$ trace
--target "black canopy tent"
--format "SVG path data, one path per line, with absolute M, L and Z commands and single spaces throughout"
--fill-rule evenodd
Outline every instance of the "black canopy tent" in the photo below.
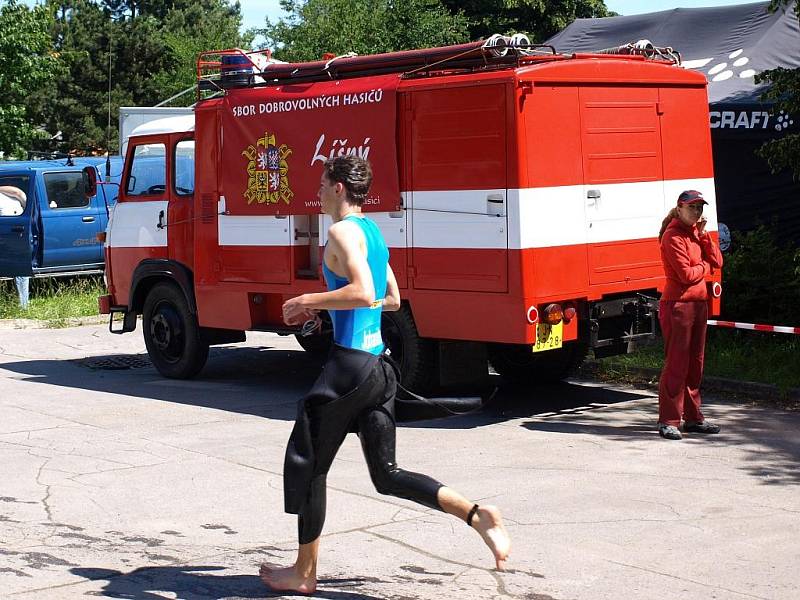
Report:
M 546 42 L 562 53 L 586 53 L 619 46 L 645 39 L 658 47 L 671 46 L 681 54 L 683 66 L 705 73 L 709 81 L 710 122 L 714 155 L 715 181 L 719 220 L 732 229 L 749 230 L 759 221 L 769 223 L 776 220 L 778 236 L 800 243 L 800 185 L 788 171 L 773 175 L 765 161 L 754 153 L 765 141 L 800 131 L 800 115 L 783 114 L 759 99 L 766 86 L 754 84 L 754 74 L 775 67 L 800 68 L 800 26 L 792 3 L 788 9 L 771 13 L 767 10 L 770 3 L 763 1 L 749 4 L 708 8 L 676 9 L 640 15 L 577 20 Z

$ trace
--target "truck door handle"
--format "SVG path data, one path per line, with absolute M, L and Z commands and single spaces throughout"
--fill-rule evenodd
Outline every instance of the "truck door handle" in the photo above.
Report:
M 601 191 L 596 189 L 591 189 L 587 191 L 586 197 L 588 201 L 587 204 L 589 206 L 596 206 L 601 197 Z
M 158 221 L 157 225 L 157 229 L 163 229 L 165 228 L 164 219 L 165 213 L 162 209 L 159 213 Z
M 86 223 L 90 223 L 95 221 L 95 217 L 91 216 L 83 216 L 82 219 L 82 221 Z
M 489 194 L 486 199 L 487 203 L 487 214 L 491 216 L 505 216 L 505 200 L 502 194 Z
M 16 225 L 18 226 L 13 226 L 11 227 L 11 231 L 15 233 L 24 233 L 24 226 L 20 225 Z

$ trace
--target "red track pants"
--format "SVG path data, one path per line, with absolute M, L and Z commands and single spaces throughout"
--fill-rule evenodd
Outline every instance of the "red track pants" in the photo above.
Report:
M 704 418 L 700 410 L 701 400 L 699 389 L 702 378 L 707 324 L 708 308 L 706 301 L 697 301 L 683 302 L 661 300 L 659 306 L 659 318 L 665 345 L 665 362 L 659 384 L 659 422 L 669 425 L 680 426 L 682 416 L 684 421 L 703 422 Z

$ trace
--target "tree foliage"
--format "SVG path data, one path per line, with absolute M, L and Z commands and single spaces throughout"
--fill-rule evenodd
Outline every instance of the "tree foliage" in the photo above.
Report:
M 56 15 L 50 26 L 50 36 L 63 68 L 62 74 L 31 98 L 34 116 L 49 133 L 61 132 L 61 143 L 41 149 L 94 153 L 118 147 L 118 118 L 120 106 L 152 106 L 192 86 L 195 79 L 195 59 L 202 50 L 249 46 L 253 37 L 239 35 L 241 20 L 239 3 L 220 0 L 46 0 L 46 6 Z M 184 104 L 193 102 L 193 93 L 182 97 Z M 109 68 L 111 85 L 110 95 L 111 113 L 109 119 Z
M 775 101 L 775 107 L 786 114 L 800 117 L 800 68 L 791 69 L 783 68 L 777 68 L 762 72 L 756 76 L 756 82 L 768 82 L 772 85 L 764 95 L 762 99 Z M 800 133 L 789 133 L 780 138 L 768 141 L 758 151 L 759 155 L 766 159 L 773 173 L 788 169 L 792 171 L 796 179 L 800 179 Z M 773 11 L 788 9 L 791 0 L 772 0 L 769 8 Z M 795 14 L 800 23 L 800 1 L 794 7 Z
M 267 46 L 275 49 L 277 58 L 289 61 L 319 60 L 326 51 L 339 55 L 350 52 L 368 54 L 460 43 L 468 40 L 467 19 L 459 12 L 452 14 L 437 0 L 281 0 L 280 5 L 290 16 L 273 23 L 267 19 L 266 28 L 260 31 L 267 40 Z
M 475 40 L 488 37 L 495 33 L 507 34 L 517 32 L 527 33 L 533 42 L 542 42 L 564 28 L 577 18 L 589 18 L 611 16 L 615 14 L 608 11 L 603 0 L 443 0 L 443 4 L 452 12 L 462 11 L 469 22 L 470 39 Z
M 53 18 L 49 9 L 39 6 L 31 8 L 11 0 L 0 7 L 0 58 L 3 63 L 0 74 L 0 151 L 10 155 L 21 154 L 32 139 L 46 135 L 32 124 L 28 107 L 28 97 L 48 82 L 57 71 L 58 67 L 48 30 Z
M 749 322 L 779 324 L 791 324 L 800 323 L 800 304 L 796 301 L 800 294 L 800 254 L 793 243 L 780 243 L 775 234 L 775 227 L 760 224 L 750 232 L 733 232 L 733 252 L 725 257 L 723 309 L 728 319 Z
M 13 0 L 0 1 L 0 50 L 8 67 L 0 75 L 5 95 L 0 101 L 0 150 L 31 146 L 38 134 L 40 149 L 88 153 L 117 148 L 118 107 L 126 105 L 152 106 L 190 87 L 194 82 L 196 56 L 204 50 L 251 46 L 253 34 L 240 35 L 241 12 L 238 0 L 39 0 L 44 4 L 31 9 Z M 261 31 L 280 59 L 295 61 L 320 59 L 324 52 L 364 54 L 458 43 L 500 32 L 525 31 L 535 40 L 545 39 L 576 18 L 608 15 L 602 0 L 409 0 L 280 0 L 289 17 L 270 23 Z M 58 145 L 47 139 L 60 132 Z M 185 95 L 183 103 L 192 102 L 193 95 Z

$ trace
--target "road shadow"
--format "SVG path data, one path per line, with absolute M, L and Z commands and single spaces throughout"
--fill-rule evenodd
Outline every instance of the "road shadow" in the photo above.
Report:
M 210 361 L 199 377 L 188 381 L 168 380 L 159 375 L 144 355 L 130 355 L 141 367 L 115 370 L 95 369 L 89 363 L 116 358 L 120 355 L 96 356 L 79 360 L 31 360 L 3 363 L 0 367 L 37 383 L 217 409 L 290 422 L 295 418 L 297 400 L 306 393 L 319 373 L 321 362 L 305 352 L 262 345 L 212 347 Z M 562 434 L 596 435 L 622 442 L 651 438 L 656 443 L 661 442 L 655 428 L 658 410 L 655 392 L 623 387 L 612 387 L 589 381 L 572 381 L 524 388 L 505 386 L 498 375 L 489 377 L 488 388 L 498 386 L 498 392 L 482 409 L 465 415 L 399 424 L 403 427 L 438 429 L 472 429 L 496 423 L 522 419 L 521 426 L 534 431 Z M 712 446 L 733 444 L 745 448 L 748 455 L 747 471 L 766 485 L 800 484 L 800 415 L 707 392 L 703 397 L 707 415 L 723 427 L 721 435 L 705 437 L 704 443 Z M 615 418 L 608 418 L 609 407 L 613 407 Z M 689 443 L 697 442 L 697 436 L 687 436 Z
M 505 385 L 501 377 L 494 375 L 489 377 L 490 388 L 495 388 L 496 392 L 479 411 L 462 415 L 408 424 L 417 427 L 427 427 L 439 429 L 466 429 L 493 423 L 541 415 L 580 414 L 595 411 L 601 408 L 650 398 L 650 394 L 645 394 L 635 391 L 621 391 L 595 385 L 587 385 L 583 382 L 568 381 L 523 387 Z
M 151 364 L 146 354 L 93 356 L 75 360 L 30 360 L 0 364 L 0 368 L 22 375 L 29 381 L 45 385 L 107 393 L 229 411 L 279 420 L 293 420 L 296 415 L 297 400 L 308 390 L 319 373 L 320 363 L 302 350 L 287 350 L 265 346 L 212 347 L 208 363 L 199 376 L 191 380 L 173 380 L 162 377 Z
M 70 573 L 91 581 L 107 581 L 101 591 L 85 593 L 87 595 L 134 600 L 166 600 L 174 596 L 181 600 L 222 600 L 293 597 L 294 594 L 270 592 L 256 575 L 211 575 L 207 571 L 223 571 L 225 567 L 198 565 L 199 566 L 143 567 L 127 573 L 116 570 L 101 568 L 71 568 Z M 345 579 L 320 579 L 314 597 L 332 600 L 379 600 L 379 597 L 354 591 L 342 591 L 334 588 L 345 587 L 354 588 L 378 581 L 372 578 L 349 578 Z
M 93 391 L 223 410 L 278 420 L 294 420 L 296 413 L 297 401 L 309 390 L 320 371 L 322 362 L 304 351 L 280 349 L 269 346 L 234 346 L 212 347 L 208 363 L 199 376 L 191 380 L 172 380 L 161 377 L 144 354 L 95 356 L 74 360 L 31 360 L 3 363 L 2 368 L 26 377 L 29 381 L 45 385 Z M 482 395 L 497 389 L 491 400 L 479 410 L 467 414 L 400 424 L 404 426 L 437 429 L 470 429 L 493 423 L 555 411 L 588 410 L 601 406 L 638 400 L 644 396 L 634 393 L 615 392 L 599 386 L 589 387 L 566 382 L 531 387 L 523 389 L 504 386 L 500 376 L 492 375 L 480 390 L 461 389 L 444 392 L 453 395 Z
M 703 452 L 720 452 L 726 447 L 733 447 L 744 454 L 745 463 L 742 468 L 764 485 L 800 485 L 800 413 L 790 412 L 768 406 L 709 392 L 703 395 L 703 412 L 707 419 L 721 426 L 722 433 L 714 435 L 684 433 L 684 439 L 678 442 L 661 439 L 657 432 L 658 400 L 655 390 L 649 393 L 632 390 L 602 388 L 597 394 L 604 400 L 581 407 L 567 407 L 551 412 L 539 412 L 521 423 L 522 427 L 534 431 L 562 434 L 598 436 L 620 442 L 649 439 L 654 443 L 702 445 Z M 604 409 L 612 405 L 614 413 L 613 420 L 609 419 Z M 596 393 L 588 392 L 586 398 L 592 398 Z M 582 397 L 581 392 L 576 392 L 578 398 Z

